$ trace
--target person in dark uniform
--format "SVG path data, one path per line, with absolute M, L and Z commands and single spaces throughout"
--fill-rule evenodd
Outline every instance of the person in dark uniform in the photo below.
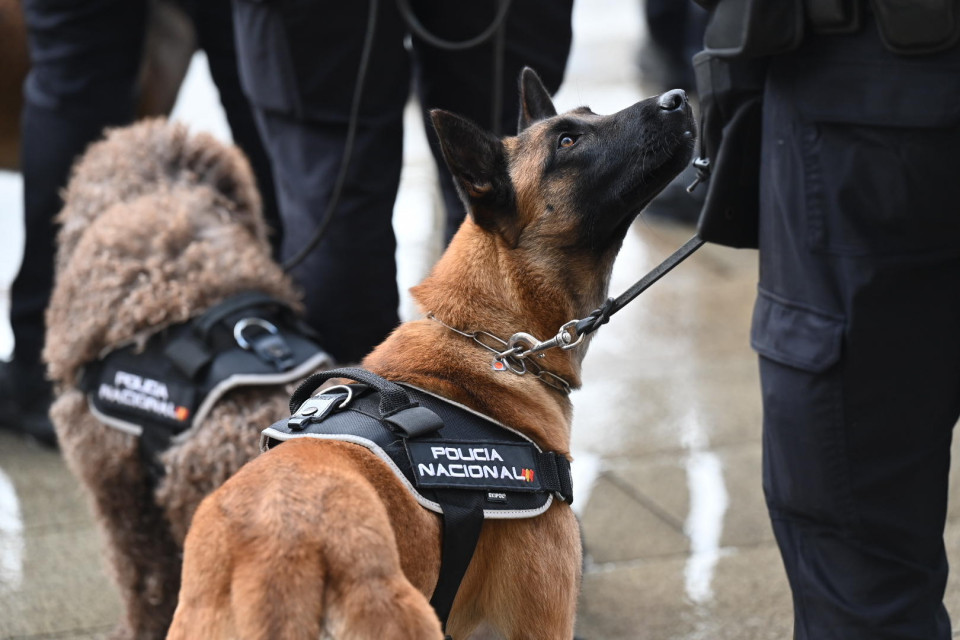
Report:
M 290 272 L 306 293 L 307 318 L 326 350 L 342 363 L 359 360 L 397 325 L 398 297 L 392 212 L 401 170 L 404 108 L 413 81 L 427 120 L 447 212 L 446 236 L 449 240 L 465 214 L 444 164 L 426 110 L 438 107 L 467 116 L 488 129 L 498 128 L 504 134 L 515 132 L 518 115 L 517 79 L 524 64 L 535 68 L 552 92 L 560 86 L 570 48 L 572 0 L 514 0 L 506 14 L 500 86 L 494 87 L 496 38 L 461 51 L 448 51 L 411 34 L 395 0 L 350 3 L 316 0 L 267 2 L 234 0 L 241 76 L 273 163 L 285 236 L 282 253 L 286 261 L 302 252 L 323 218 L 343 157 L 354 90 L 372 6 L 375 10 L 376 26 L 349 169 L 339 204 L 321 242 Z M 493 22 L 501 4 L 488 1 L 459 2 L 420 0 L 409 3 L 416 17 L 428 31 L 450 42 L 474 38 Z
M 806 31 L 793 48 L 768 58 L 762 101 L 759 207 L 760 280 L 750 342 L 760 356 L 763 405 L 763 484 L 771 520 L 793 594 L 797 640 L 945 640 L 953 636 L 943 600 L 948 568 L 944 540 L 952 430 L 960 414 L 960 186 L 955 173 L 955 154 L 960 142 L 960 53 L 957 43 L 960 2 L 807 2 Z M 847 13 L 845 24 L 822 24 L 825 17 L 839 12 L 817 11 L 827 5 L 841 6 Z
M 40 357 L 44 333 L 44 313 L 52 287 L 56 229 L 53 220 L 63 204 L 59 192 L 66 185 L 71 166 L 87 145 L 100 137 L 105 127 L 129 124 L 135 116 L 137 78 L 140 71 L 148 16 L 149 0 L 89 0 L 79 3 L 66 0 L 23 0 L 23 9 L 28 32 L 31 66 L 24 88 L 21 165 L 24 182 L 25 245 L 22 265 L 11 289 L 10 319 L 15 341 L 13 361 L 0 363 L 0 427 L 26 432 L 49 444 L 56 441 L 47 413 L 51 398 Z M 265 214 L 276 221 L 276 207 L 269 161 L 261 143 L 250 108 L 240 88 L 228 0 L 204 0 L 185 6 L 194 21 L 199 47 L 205 50 L 235 139 L 251 160 L 263 197 Z

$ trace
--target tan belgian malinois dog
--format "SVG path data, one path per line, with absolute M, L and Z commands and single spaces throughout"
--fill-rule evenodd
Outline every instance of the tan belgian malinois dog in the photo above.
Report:
M 544 450 L 569 455 L 572 404 L 557 378 L 577 389 L 585 347 L 548 350 L 538 361 L 542 375 L 519 375 L 492 367 L 492 354 L 461 333 L 483 332 L 505 338 L 522 331 L 541 338 L 554 336 L 561 325 L 586 316 L 604 301 L 615 256 L 636 214 L 689 162 L 695 138 L 692 112 L 681 90 L 645 100 L 613 115 L 601 116 L 583 107 L 558 115 L 545 88 L 531 69 L 522 73 L 519 135 L 500 139 L 455 115 L 438 110 L 431 114 L 446 158 L 470 214 L 427 279 L 413 290 L 417 303 L 433 316 L 403 324 L 365 359 L 362 367 L 387 379 L 413 385 L 466 406 L 528 436 Z M 186 540 L 182 588 L 169 639 L 277 639 L 440 640 L 445 636 L 428 600 L 437 584 L 441 553 L 441 519 L 421 506 L 382 460 L 360 445 L 305 439 L 288 441 L 254 459 L 200 505 Z M 572 639 L 582 559 L 578 526 L 569 505 L 557 500 L 539 517 L 484 521 L 477 548 L 455 599 L 445 632 L 460 640 L 479 632 L 515 639 Z

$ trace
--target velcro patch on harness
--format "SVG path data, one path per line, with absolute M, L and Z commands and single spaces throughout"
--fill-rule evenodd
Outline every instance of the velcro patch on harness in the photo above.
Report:
M 147 374 L 141 371 L 134 370 L 127 366 L 118 366 L 111 363 L 104 366 L 98 385 L 92 391 L 92 397 L 96 405 L 106 413 L 116 412 L 137 419 L 153 420 L 171 426 L 177 431 L 187 427 L 194 412 L 196 399 L 195 390 L 190 386 L 174 380 L 162 378 L 154 373 Z
M 423 488 L 470 488 L 490 490 L 542 491 L 542 483 L 537 471 L 536 449 L 531 445 L 490 442 L 469 442 L 463 441 L 411 439 L 405 442 L 417 486 Z

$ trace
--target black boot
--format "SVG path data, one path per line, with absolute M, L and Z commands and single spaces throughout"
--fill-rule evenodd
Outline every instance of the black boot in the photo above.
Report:
M 50 382 L 45 379 L 43 365 L 39 363 L 23 367 L 18 361 L 4 362 L 0 361 L 0 429 L 17 432 L 33 438 L 47 446 L 57 447 L 56 435 L 49 414 L 49 410 L 52 400 L 52 388 Z

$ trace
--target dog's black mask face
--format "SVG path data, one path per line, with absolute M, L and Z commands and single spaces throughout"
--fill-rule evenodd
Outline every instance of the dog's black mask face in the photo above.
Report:
M 690 161 L 695 139 L 695 123 L 684 93 L 677 91 L 647 99 L 610 116 L 597 115 L 585 107 L 557 115 L 548 93 L 532 69 L 525 69 L 521 76 L 521 111 L 518 136 L 501 140 L 456 115 L 434 110 L 433 118 L 446 159 L 470 214 L 480 226 L 501 235 L 512 247 L 530 242 L 549 243 L 561 249 L 603 254 L 619 246 L 632 220 Z

